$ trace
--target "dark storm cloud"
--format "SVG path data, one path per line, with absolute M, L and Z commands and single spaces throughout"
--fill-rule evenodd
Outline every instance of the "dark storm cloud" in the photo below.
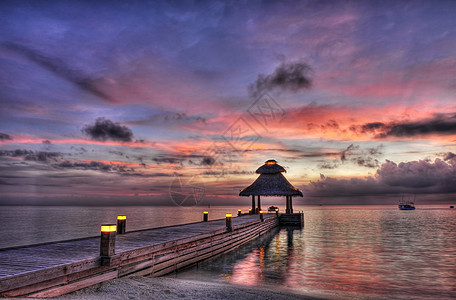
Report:
M 14 150 L 0 150 L 0 156 L 18 157 L 24 157 L 29 154 L 33 154 L 33 151 L 31 151 L 23 149 L 18 149 Z
M 306 191 L 309 196 L 323 197 L 360 196 L 394 194 L 401 193 L 424 194 L 429 194 L 456 193 L 456 163 L 453 161 L 445 162 L 437 158 L 434 162 L 423 160 L 418 161 L 404 162 L 397 164 L 388 160 L 379 167 L 375 175 L 363 178 L 339 179 L 329 177 L 321 176 L 319 181 L 312 182 L 306 187 Z
M 444 160 L 446 161 L 448 160 L 452 160 L 455 156 L 456 158 L 456 154 L 452 153 L 453 152 L 449 152 L 444 155 Z
M 108 171 L 112 171 L 114 169 L 118 170 L 121 166 L 108 164 L 94 161 L 90 162 L 75 162 L 73 163 L 69 161 L 64 161 L 57 165 L 58 167 L 63 168 L 70 168 L 88 170 Z
M 205 166 L 211 166 L 215 164 L 216 160 L 212 157 L 206 156 L 208 157 L 204 157 L 201 161 L 200 165 Z
M 59 158 L 60 158 L 62 154 L 57 152 L 52 152 L 38 151 L 31 154 L 29 154 L 25 156 L 25 160 L 33 161 L 46 162 L 51 161 L 55 161 Z
M 341 162 L 349 161 L 363 167 L 371 168 L 375 168 L 379 167 L 379 161 L 377 158 L 382 155 L 383 144 L 373 148 L 361 149 L 359 145 L 350 144 L 345 150 L 341 151 L 340 156 Z M 319 166 L 325 169 L 326 164 L 323 164 Z M 335 168 L 339 165 L 333 163 L 333 168 Z M 331 166 L 331 164 L 328 165 Z
M 283 63 L 276 68 L 273 73 L 269 75 L 259 74 L 257 80 L 248 87 L 250 95 L 256 97 L 265 91 L 269 91 L 277 89 L 281 91 L 293 92 L 297 92 L 304 89 L 310 88 L 312 84 L 312 68 L 304 62 L 297 62 L 295 63 Z
M 81 131 L 86 134 L 93 140 L 103 141 L 110 140 L 114 141 L 131 142 L 133 137 L 133 133 L 128 127 L 120 125 L 119 123 L 115 123 L 110 120 L 103 118 L 98 118 L 95 122 L 95 124 L 87 125 Z
M 419 121 L 401 122 L 395 122 L 387 123 L 377 122 L 367 123 L 360 126 L 352 126 L 351 130 L 356 132 L 367 133 L 373 133 L 377 138 L 398 137 L 410 137 L 422 135 L 437 134 L 456 134 L 456 114 L 437 114 L 432 118 Z
M 381 122 L 371 122 L 373 123 L 368 123 L 361 126 L 361 129 L 363 133 L 370 132 L 377 130 L 385 130 L 387 127 L 387 125 Z
M 346 149 L 341 152 L 341 156 L 340 159 L 341 161 L 345 161 L 346 159 L 347 154 L 353 151 L 358 150 L 359 150 L 359 146 L 356 146 L 352 144 L 350 145 L 346 148 Z
M 389 129 L 385 134 L 386 136 L 409 137 L 419 135 L 423 135 L 436 133 L 443 134 L 456 134 L 456 115 L 438 115 L 431 119 L 419 122 L 412 122 L 397 124 L 392 125 Z
M 162 163 L 173 164 L 181 164 L 184 159 L 185 158 L 179 157 L 170 157 L 172 156 L 167 157 L 163 156 L 159 156 L 152 159 L 152 160 L 158 164 L 164 164 Z
M 137 120 L 128 122 L 129 125 L 141 125 L 166 127 L 168 128 L 172 126 L 178 126 L 179 128 L 184 124 L 195 124 L 204 123 L 208 120 L 202 116 L 196 115 L 189 115 L 186 113 L 170 113 L 166 112 L 164 113 L 150 116 L 144 119 Z
M 168 156 L 160 155 L 151 159 L 158 164 L 163 164 L 163 163 L 176 165 L 181 167 L 185 165 L 196 166 L 212 166 L 218 163 L 214 157 L 205 155 L 191 154 L 193 155 L 181 155 L 171 156 L 173 155 Z
M 356 163 L 360 166 L 366 167 L 369 168 L 377 168 L 379 165 L 379 160 L 376 159 L 371 157 L 357 157 L 356 159 Z
M 434 162 L 423 160 L 418 161 L 404 162 L 397 164 L 391 161 L 386 161 L 377 172 L 380 181 L 390 186 L 398 186 L 414 188 L 423 188 L 439 186 L 442 191 L 456 191 L 456 164 L 451 162 L 447 163 L 437 158 Z
M 0 141 L 7 140 L 12 140 L 12 137 L 10 135 L 3 133 L 0 132 Z
M 195 122 L 193 121 L 200 122 L 205 122 L 206 120 L 205 118 L 198 116 L 189 116 L 185 113 L 173 113 L 175 114 L 170 114 L 163 116 L 164 120 L 167 121 L 190 121 Z
M 17 149 L 15 150 L 0 150 L 0 156 L 17 157 L 22 157 L 26 160 L 31 161 L 44 162 L 55 161 L 62 156 L 62 153 L 56 152 L 38 151 L 34 151 L 22 149 Z
M 109 102 L 115 102 L 112 98 L 96 87 L 96 82 L 98 79 L 88 77 L 80 71 L 73 69 L 69 66 L 64 61 L 59 58 L 49 56 L 32 49 L 25 46 L 14 43 L 4 43 L 2 46 L 10 50 L 20 54 L 56 75 L 76 85 L 80 88 L 92 94 Z

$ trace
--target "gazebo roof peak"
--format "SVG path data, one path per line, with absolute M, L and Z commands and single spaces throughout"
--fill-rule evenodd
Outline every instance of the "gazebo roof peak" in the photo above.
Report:
M 272 174 L 277 173 L 286 172 L 286 171 L 283 167 L 276 163 L 278 162 L 270 158 L 270 160 L 267 160 L 264 165 L 263 165 L 256 170 L 256 173 L 261 174 Z
M 269 160 L 265 162 L 266 163 L 255 171 L 261 175 L 250 185 L 241 191 L 239 195 L 242 196 L 258 195 L 265 196 L 303 196 L 301 191 L 293 186 L 283 175 L 282 172 L 286 172 L 284 168 L 278 164 L 275 160 Z

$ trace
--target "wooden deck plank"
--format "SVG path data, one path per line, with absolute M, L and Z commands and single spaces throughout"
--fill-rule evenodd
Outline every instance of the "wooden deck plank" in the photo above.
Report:
M 131 276 L 144 275 L 159 276 L 196 262 L 226 253 L 263 233 L 279 224 L 278 217 L 265 215 L 265 222 L 259 222 L 259 216 L 252 215 L 232 219 L 233 231 L 227 233 L 224 219 L 220 220 L 180 225 L 125 233 L 116 237 L 116 255 L 111 257 L 109 265 L 101 267 L 99 253 L 100 238 L 96 237 L 0 250 L 0 296 L 26 296 L 45 297 L 61 294 L 113 278 L 121 276 Z
M 6 278 L 27 272 L 31 272 L 43 269 L 80 261 L 86 259 L 99 257 L 99 237 L 92 238 L 80 239 L 72 241 L 57 242 L 34 246 L 13 248 L 13 249 L 0 250 L 0 285 L 2 279 Z M 116 240 L 116 253 L 121 253 L 125 252 L 167 243 L 174 243 L 187 239 L 191 240 L 192 237 L 206 234 L 218 230 L 223 230 L 225 227 L 225 219 L 213 221 L 188 224 L 131 232 L 121 235 L 117 235 Z M 234 218 L 232 220 L 233 227 L 240 226 L 244 224 L 258 220 L 258 216 L 253 215 Z

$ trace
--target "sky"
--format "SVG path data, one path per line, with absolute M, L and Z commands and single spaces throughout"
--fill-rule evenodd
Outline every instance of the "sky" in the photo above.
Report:
M 380 204 L 396 202 L 402 197 L 413 197 L 424 203 L 456 203 L 456 17 L 456 2 L 452 1 L 18 1 L 0 1 L 0 204 L 123 205 L 218 205 L 250 203 L 249 198 L 239 197 L 239 191 L 256 180 L 255 170 L 269 159 L 274 159 L 286 169 L 285 177 L 305 195 L 295 200 L 296 204 Z

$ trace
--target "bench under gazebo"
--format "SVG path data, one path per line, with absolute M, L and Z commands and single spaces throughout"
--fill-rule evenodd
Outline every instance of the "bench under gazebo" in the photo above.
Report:
M 259 167 L 255 172 L 261 175 L 249 186 L 239 192 L 239 196 L 252 196 L 252 213 L 258 214 L 261 209 L 261 196 L 286 196 L 286 207 L 285 214 L 293 214 L 292 196 L 297 196 L 304 197 L 301 191 L 293 186 L 281 173 L 287 171 L 274 160 L 267 160 L 263 166 Z M 257 207 L 255 204 L 255 195 L 257 198 Z

